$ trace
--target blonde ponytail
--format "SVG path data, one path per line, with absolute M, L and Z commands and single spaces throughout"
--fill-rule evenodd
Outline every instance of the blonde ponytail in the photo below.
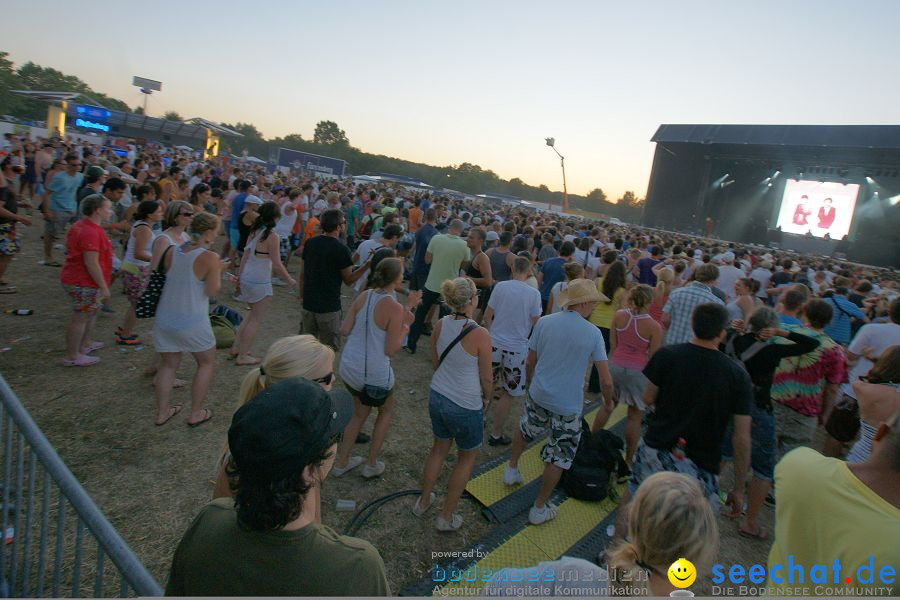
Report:
M 333 369 L 334 351 L 329 347 L 320 343 L 313 335 L 293 335 L 278 339 L 270 346 L 259 367 L 252 369 L 245 377 L 241 385 L 239 396 L 240 405 L 243 405 L 268 386 L 283 380 L 295 377 L 315 378 L 323 376 Z
M 664 298 L 668 296 L 671 290 L 675 275 L 674 270 L 669 267 L 665 267 L 658 272 L 657 273 L 657 283 L 654 292 L 654 297 L 658 299 Z

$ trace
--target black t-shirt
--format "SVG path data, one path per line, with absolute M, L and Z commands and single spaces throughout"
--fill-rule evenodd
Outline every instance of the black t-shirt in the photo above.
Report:
M 647 445 L 657 450 L 667 450 L 676 446 L 679 437 L 686 440 L 685 454 L 701 468 L 714 474 L 718 474 L 724 431 L 733 414 L 749 415 L 753 398 L 753 389 L 747 372 L 721 352 L 688 343 L 659 348 L 642 372 L 659 389 L 654 412 L 650 414 L 648 428 L 643 440 Z
M 791 283 L 792 279 L 792 275 L 786 271 L 780 271 L 773 274 L 770 280 L 770 284 L 774 287 L 778 287 L 778 286 Z
M 11 186 L 0 188 L 0 204 L 8 211 L 14 214 L 18 212 L 18 206 L 16 196 Z M 0 224 L 12 223 L 15 220 L 0 217 Z
M 340 296 L 342 280 L 340 272 L 353 264 L 351 252 L 347 246 L 338 239 L 327 235 L 319 235 L 307 240 L 302 253 L 304 264 L 304 289 L 303 308 L 314 313 L 326 313 L 337 312 L 341 310 Z

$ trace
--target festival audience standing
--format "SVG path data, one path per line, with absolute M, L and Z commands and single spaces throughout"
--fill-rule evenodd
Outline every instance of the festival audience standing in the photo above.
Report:
M 599 370 L 605 402 L 594 423 L 612 411 L 613 391 L 602 334 L 586 320 L 597 302 L 607 300 L 590 280 L 573 280 L 559 298 L 563 312 L 545 316 L 538 320 L 528 344 L 529 352 L 526 361 L 526 396 L 523 415 L 513 440 L 510 462 L 503 476 L 504 485 L 515 485 L 525 481 L 518 469 L 518 462 L 527 440 L 531 440 L 549 430 L 549 440 L 541 452 L 541 458 L 546 463 L 536 500 L 529 512 L 529 522 L 538 525 L 556 517 L 556 507 L 548 501 L 563 472 L 570 468 L 582 433 L 583 389 L 584 370 L 589 361 Z M 568 360 L 560 361 L 559 356 L 565 356 Z
M 756 287 L 758 284 L 754 279 L 747 277 L 740 277 L 733 285 L 733 292 L 732 297 L 726 306 L 729 313 L 729 317 L 733 320 L 748 320 L 755 309 L 762 306 L 762 301 L 755 296 Z
M 425 261 L 430 267 L 428 276 L 423 287 L 422 303 L 417 308 L 414 321 L 410 329 L 406 347 L 407 351 L 413 355 L 416 351 L 418 339 L 423 332 L 427 315 L 432 306 L 439 301 L 441 289 L 444 281 L 456 279 L 464 262 L 471 260 L 471 254 L 465 241 L 460 236 L 463 226 L 461 220 L 455 219 L 448 224 L 448 233 L 436 235 L 431 239 L 426 250 Z
M 31 221 L 28 217 L 18 214 L 18 206 L 17 197 L 14 190 L 14 178 L 16 174 L 10 158 L 6 157 L 0 163 L 0 294 L 11 294 L 17 292 L 17 288 L 4 279 L 9 264 L 21 247 L 16 227 L 17 222 L 27 226 L 31 226 Z
M 719 276 L 716 283 L 716 287 L 725 292 L 727 298 L 726 303 L 730 303 L 736 300 L 738 293 L 735 287 L 738 280 L 746 277 L 746 273 L 741 269 L 734 265 L 735 259 L 735 254 L 729 251 L 722 254 L 719 258 L 722 264 L 718 267 L 719 271 Z
M 572 261 L 575 250 L 575 245 L 571 242 L 563 242 L 559 251 L 559 256 L 547 259 L 543 263 L 538 275 L 538 284 L 542 299 L 542 304 L 545 310 L 549 301 L 550 293 L 554 285 L 565 280 L 564 265 Z
M 110 297 L 109 287 L 112 277 L 113 252 L 111 242 L 100 224 L 112 217 L 112 204 L 100 194 L 85 200 L 82 207 L 83 218 L 76 222 L 68 233 L 66 243 L 67 251 L 65 264 L 59 277 L 73 304 L 73 312 L 66 330 L 66 355 L 62 365 L 83 367 L 95 364 L 101 359 L 90 354 L 104 347 L 104 343 L 91 340 L 98 311 L 104 300 Z
M 854 319 L 867 322 L 867 318 L 860 308 L 851 302 L 847 297 L 850 281 L 842 276 L 834 279 L 835 289 L 825 295 L 826 300 L 832 305 L 834 312 L 831 322 L 825 328 L 826 333 L 836 342 L 846 348 L 851 340 L 852 323 Z
M 491 263 L 483 249 L 486 238 L 486 232 L 479 226 L 472 226 L 469 231 L 466 242 L 471 254 L 471 260 L 466 264 L 465 275 L 473 280 L 478 290 L 479 302 L 475 317 L 477 321 L 481 320 L 487 305 L 493 283 Z
M 415 290 L 423 290 L 428 274 L 431 265 L 425 262 L 425 256 L 430 239 L 438 233 L 435 227 L 436 217 L 436 213 L 434 208 L 429 208 L 424 211 L 423 222 L 421 226 L 416 232 L 414 239 L 414 250 L 411 277 L 410 278 L 410 289 Z M 425 320 L 430 323 L 430 318 Z
M 525 365 L 528 352 L 528 338 L 541 314 L 541 302 L 540 293 L 525 282 L 531 271 L 531 263 L 528 258 L 516 257 L 513 266 L 513 278 L 497 284 L 494 288 L 484 315 L 484 326 L 491 333 L 493 382 L 500 388 L 499 404 L 494 415 L 492 432 L 487 442 L 492 446 L 511 444 L 511 439 L 503 435 L 503 429 L 514 398 L 525 396 Z
M 220 498 L 207 505 L 194 520 L 175 550 L 165 594 L 172 596 L 236 595 L 277 596 L 386 596 L 390 593 L 383 562 L 374 547 L 366 541 L 341 535 L 316 521 L 318 507 L 313 490 L 320 490 L 333 465 L 337 441 L 353 410 L 345 393 L 338 391 L 327 392 L 315 383 L 297 377 L 267 387 L 234 414 L 228 436 L 231 457 L 226 468 L 234 498 Z
M 319 341 L 338 350 L 340 343 L 341 303 L 341 284 L 352 285 L 366 272 L 361 268 L 352 272 L 353 262 L 349 248 L 338 239 L 347 222 L 339 210 L 327 210 L 322 215 L 322 234 L 305 241 L 302 253 L 302 262 L 298 278 L 299 284 L 299 295 L 302 305 L 302 315 L 301 333 L 306 333 L 316 336 Z
M 611 323 L 610 336 L 610 370 L 614 383 L 616 401 L 628 406 L 627 421 L 625 431 L 626 452 L 625 459 L 630 466 L 640 438 L 642 420 L 647 409 L 644 403 L 644 395 L 647 380 L 642 372 L 649 360 L 661 345 L 663 333 L 661 326 L 647 313 L 654 291 L 648 286 L 641 284 L 631 289 L 627 297 L 625 309 L 617 311 Z
M 273 295 L 272 280 L 273 270 L 291 286 L 297 285 L 280 260 L 281 239 L 274 230 L 280 214 L 278 206 L 273 202 L 267 202 L 260 207 L 256 220 L 251 229 L 235 287 L 235 294 L 238 299 L 250 305 L 250 312 L 237 329 L 234 342 L 229 354 L 233 357 L 236 365 L 257 365 L 261 360 L 250 355 L 250 350 Z
M 454 441 L 457 445 L 458 455 L 448 482 L 447 494 L 434 525 L 440 531 L 454 531 L 460 528 L 463 520 L 456 510 L 460 498 L 468 482 L 484 437 L 484 414 L 490 401 L 492 391 L 491 368 L 491 341 L 489 333 L 471 319 L 478 303 L 477 289 L 470 279 L 460 277 L 445 281 L 441 287 L 441 293 L 453 313 L 442 318 L 435 326 L 431 339 L 431 355 L 434 372 L 430 386 L 429 409 L 434 441 L 423 470 L 421 493 L 413 508 L 413 513 L 420 517 L 435 503 L 436 496 L 433 490 Z
M 666 304 L 663 308 L 662 322 L 666 330 L 665 345 L 671 345 L 689 342 L 693 338 L 692 319 L 693 311 L 697 306 L 707 303 L 716 303 L 724 305 L 724 301 L 714 294 L 711 290 L 719 276 L 719 269 L 714 265 L 706 263 L 697 268 L 694 272 L 695 281 L 681 288 L 672 291 Z
M 334 476 L 340 476 L 364 463 L 361 473 L 367 479 L 379 476 L 385 471 L 385 463 L 376 459 L 385 440 L 396 405 L 395 380 L 390 358 L 401 348 L 403 337 L 413 319 L 412 311 L 421 299 L 420 293 L 413 292 L 408 296 L 406 307 L 397 302 L 395 291 L 403 282 L 403 264 L 398 258 L 384 258 L 371 278 L 371 286 L 355 299 L 341 325 L 340 333 L 347 337 L 339 368 L 339 374 L 353 397 L 354 405 L 353 415 L 345 430 L 334 468 Z M 378 410 L 367 461 L 360 456 L 350 456 L 353 445 L 372 408 Z
M 891 415 L 900 411 L 900 344 L 885 350 L 877 360 L 868 374 L 856 380 L 852 385 L 859 406 L 860 424 L 860 436 L 848 454 L 847 461 L 853 463 L 864 462 L 871 454 L 873 440 L 878 424 L 887 421 Z
M 673 269 L 667 266 L 656 271 L 657 279 L 656 285 L 653 289 L 653 298 L 648 310 L 648 314 L 658 323 L 662 326 L 662 320 L 663 308 L 668 301 L 669 296 L 674 287 L 675 273 Z
M 76 219 L 76 213 L 78 209 L 76 195 L 84 180 L 84 176 L 80 171 L 82 163 L 77 154 L 71 153 L 65 156 L 65 170 L 55 173 L 49 181 L 47 187 L 49 191 L 49 201 L 45 198 L 42 209 L 45 225 L 43 241 L 44 247 L 44 260 L 42 264 L 49 266 L 61 266 L 59 262 L 53 259 L 53 242 L 65 234 L 67 226 Z
M 140 338 L 133 332 L 137 319 L 135 311 L 137 304 L 145 289 L 150 275 L 149 265 L 152 258 L 152 248 L 156 237 L 153 226 L 164 218 L 163 207 L 157 201 L 142 201 L 137 207 L 126 247 L 125 254 L 120 271 L 124 292 L 130 303 L 122 325 L 117 328 L 116 341 L 117 345 L 133 346 L 142 344 Z
M 649 285 L 653 288 L 657 282 L 657 277 L 652 268 L 662 261 L 662 249 L 658 246 L 653 246 L 651 250 L 651 256 L 639 259 L 635 266 L 637 273 L 637 279 L 638 283 Z
M 769 552 L 767 595 L 782 596 L 785 578 L 774 580 L 771 574 L 780 574 L 776 566 L 800 565 L 806 569 L 813 569 L 814 565 L 839 565 L 856 576 L 857 565 L 868 565 L 874 556 L 877 565 L 900 565 L 900 471 L 900 413 L 894 413 L 884 422 L 876 424 L 871 455 L 862 463 L 847 463 L 838 459 L 825 457 L 809 448 L 797 448 L 782 459 L 774 471 L 778 496 L 775 525 L 775 540 Z M 861 576 L 851 579 L 852 588 L 883 585 L 872 571 L 866 583 Z
M 178 405 L 170 406 L 169 399 L 177 370 L 180 364 L 183 352 L 191 353 L 198 365 L 193 379 L 191 413 L 187 421 L 189 426 L 194 427 L 209 421 L 213 416 L 212 411 L 204 406 L 209 386 L 212 379 L 216 345 L 209 317 L 209 300 L 217 295 L 221 286 L 221 272 L 225 266 L 216 253 L 209 249 L 217 237 L 220 221 L 214 214 L 200 213 L 194 217 L 187 232 L 191 240 L 180 246 L 171 246 L 164 251 L 161 262 L 167 277 L 158 303 L 153 331 L 154 345 L 161 358 L 154 382 L 156 388 L 157 406 L 156 425 L 163 425 L 180 412 L 182 407 Z
M 546 309 L 547 314 L 553 314 L 561 311 L 558 300 L 559 293 L 566 289 L 572 280 L 584 278 L 584 270 L 581 264 L 571 262 L 564 265 L 565 280 L 555 284 L 551 290 Z

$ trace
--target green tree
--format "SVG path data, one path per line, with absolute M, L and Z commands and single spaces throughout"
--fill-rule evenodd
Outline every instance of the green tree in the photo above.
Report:
M 626 191 L 620 199 L 617 202 L 618 205 L 629 208 L 633 208 L 638 206 L 644 201 L 638 198 L 633 191 Z
M 609 205 L 605 192 L 599 188 L 595 188 L 588 193 L 586 197 L 583 205 L 586 210 L 600 212 L 606 210 Z
M 169 110 L 165 112 L 163 116 L 164 119 L 173 121 L 177 121 L 181 122 L 183 119 L 178 112 Z
M 137 106 L 133 111 L 134 114 L 140 115 L 144 115 L 144 110 L 143 106 Z
M 12 61 L 8 60 L 8 53 L 4 52 L 0 52 L 0 114 L 14 114 L 18 112 L 22 105 L 23 98 L 10 92 L 15 89 L 20 89 L 24 86 L 15 70 Z
M 317 144 L 332 146 L 349 146 L 349 141 L 343 129 L 342 131 L 334 121 L 319 121 L 315 128 L 313 141 Z

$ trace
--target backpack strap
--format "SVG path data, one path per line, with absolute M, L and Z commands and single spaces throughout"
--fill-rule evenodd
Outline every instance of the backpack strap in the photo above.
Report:
M 739 357 L 741 361 L 745 363 L 751 359 L 768 345 L 767 342 L 761 341 L 757 341 L 744 351 Z

